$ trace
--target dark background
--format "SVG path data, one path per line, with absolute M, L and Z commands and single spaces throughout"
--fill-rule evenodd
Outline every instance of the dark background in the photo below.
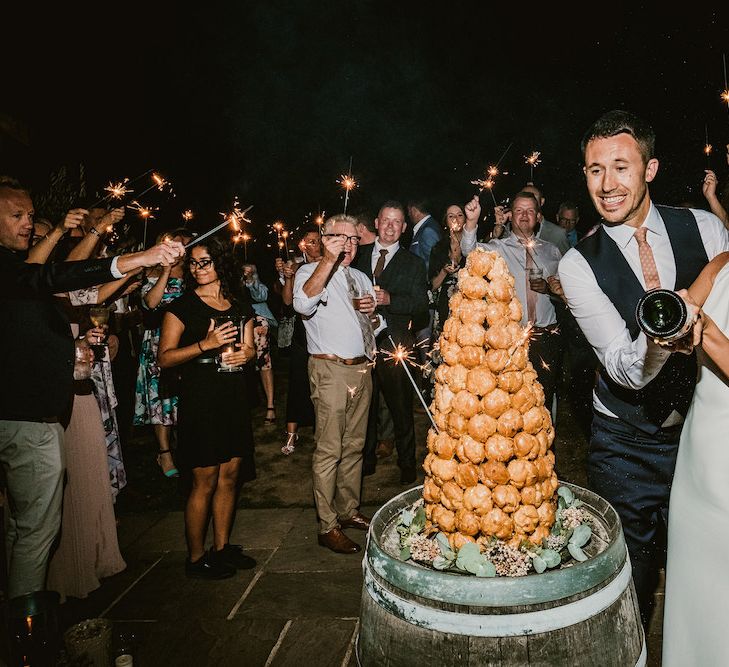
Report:
M 708 162 L 703 152 L 706 127 L 714 150 L 709 162 L 723 182 L 728 177 L 724 146 L 729 140 L 729 110 L 719 97 L 725 86 L 722 54 L 729 52 L 729 27 L 725 10 L 684 6 L 676 13 L 658 4 L 612 3 L 563 7 L 460 2 L 439 3 L 431 10 L 422 2 L 299 2 L 199 4 L 191 11 L 179 11 L 171 5 L 97 5 L 91 11 L 32 9 L 29 15 L 4 21 L 2 45 L 4 63 L 0 113 L 7 131 L 1 135 L 0 171 L 22 177 L 38 192 L 47 187 L 49 174 L 64 164 L 74 174 L 83 162 L 88 190 L 92 195 L 107 183 L 155 168 L 173 183 L 176 198 L 152 192 L 143 202 L 160 206 L 155 226 L 178 225 L 182 209 L 194 209 L 193 227 L 203 231 L 219 221 L 237 194 L 243 207 L 254 203 L 252 232 L 259 246 L 269 240 L 269 224 L 280 217 L 292 231 L 309 213 L 342 211 L 344 190 L 335 182 L 348 169 L 350 155 L 359 187 L 351 195 L 348 211 L 375 214 L 383 199 L 427 196 L 438 219 L 449 202 L 466 202 L 476 190 L 471 183 L 512 144 L 500 167 L 510 173 L 497 178 L 494 194 L 499 201 L 514 194 L 532 175 L 523 158 L 535 149 L 542 153 L 532 178 L 546 191 L 546 216 L 552 219 L 560 199 L 571 198 L 580 202 L 584 227 L 597 220 L 585 192 L 579 143 L 583 131 L 605 110 L 625 107 L 647 118 L 656 129 L 660 174 L 651 189 L 654 200 L 673 204 L 689 200 L 705 207 L 699 186 Z M 485 209 L 492 205 L 491 196 L 482 194 Z

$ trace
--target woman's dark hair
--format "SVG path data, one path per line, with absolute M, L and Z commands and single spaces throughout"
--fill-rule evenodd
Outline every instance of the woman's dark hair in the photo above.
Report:
M 233 304 L 240 306 L 249 300 L 241 288 L 241 279 L 242 269 L 239 261 L 233 253 L 232 245 L 227 239 L 223 240 L 216 236 L 211 236 L 198 244 L 198 247 L 203 247 L 207 249 L 210 256 L 214 263 L 214 267 L 220 282 L 222 295 Z M 185 262 L 184 274 L 185 285 L 195 285 L 196 282 L 190 271 L 190 252 Z
M 465 221 L 465 212 L 463 204 L 453 202 L 447 205 L 446 206 L 441 220 L 441 224 L 442 228 L 448 231 L 450 230 L 448 222 L 448 209 L 453 206 L 458 207 L 464 215 L 464 223 Z

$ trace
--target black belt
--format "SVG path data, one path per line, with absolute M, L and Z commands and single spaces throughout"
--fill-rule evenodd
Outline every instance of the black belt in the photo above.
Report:
M 554 324 L 541 327 L 536 326 L 532 327 L 532 332 L 541 334 L 545 333 L 554 334 L 559 333 L 559 328 L 558 322 Z
M 340 357 L 336 355 L 332 354 L 312 354 L 311 356 L 314 358 L 335 361 L 342 364 L 350 366 L 353 365 L 358 365 L 369 361 L 366 356 L 362 356 L 349 359 Z
M 24 416 L 20 417 L 0 417 L 0 420 L 5 421 L 19 421 L 37 423 L 58 423 L 59 421 L 58 417 L 54 416 L 42 417 L 35 417 Z
M 205 364 L 216 363 L 216 361 L 215 357 L 199 357 L 193 360 L 194 363 L 202 364 Z

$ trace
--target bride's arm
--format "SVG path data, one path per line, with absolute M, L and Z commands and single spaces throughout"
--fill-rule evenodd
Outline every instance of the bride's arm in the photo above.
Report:
M 708 315 L 701 311 L 702 330 L 701 335 L 701 345 L 705 352 L 709 356 L 726 378 L 729 378 L 729 339 Z M 714 258 L 702 271 L 696 280 L 688 290 L 689 296 L 698 307 L 702 308 L 713 286 L 715 277 L 729 260 L 729 252 L 725 252 Z

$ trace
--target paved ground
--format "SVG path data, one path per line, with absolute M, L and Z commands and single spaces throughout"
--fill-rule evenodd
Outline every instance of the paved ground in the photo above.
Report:
M 311 492 L 310 462 L 313 446 L 310 428 L 303 431 L 299 449 L 289 458 L 279 453 L 284 403 L 282 390 L 277 398 L 280 423 L 275 427 L 263 427 L 263 411 L 255 410 L 258 479 L 243 488 L 232 539 L 258 560 L 257 568 L 220 582 L 189 581 L 183 574 L 185 554 L 182 513 L 182 497 L 174 482 L 163 478 L 154 464 L 154 449 L 148 432 L 139 430 L 125 452 L 130 485 L 118 501 L 120 545 L 128 566 L 126 571 L 108 579 L 85 600 L 71 600 L 61 607 L 64 628 L 84 618 L 103 616 L 113 620 L 116 634 L 135 635 L 135 667 L 170 665 L 239 665 L 247 667 L 357 665 L 354 653 L 362 581 L 360 556 L 336 555 L 316 544 L 316 525 Z M 584 486 L 585 441 L 573 427 L 570 413 L 561 407 L 558 417 L 556 451 L 560 478 Z M 406 487 L 399 485 L 399 471 L 393 458 L 379 465 L 375 475 L 365 478 L 362 510 L 369 514 Z M 650 665 L 659 665 L 660 621 L 658 617 L 649 640 Z M 424 458 L 427 416 L 416 414 L 419 457 Z M 349 530 L 350 537 L 364 545 L 364 533 Z M 282 377 L 277 377 L 283 391 Z

